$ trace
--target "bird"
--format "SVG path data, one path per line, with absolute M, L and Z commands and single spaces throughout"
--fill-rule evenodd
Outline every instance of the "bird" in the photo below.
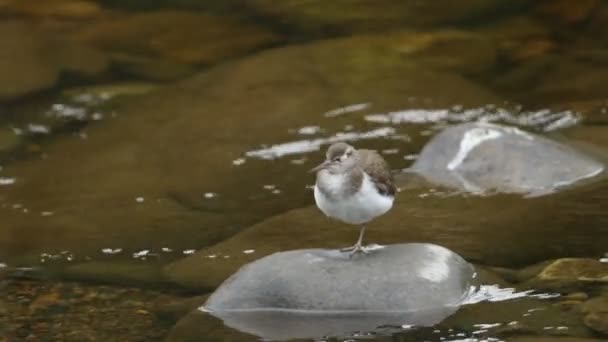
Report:
M 396 190 L 389 165 L 380 154 L 373 150 L 357 149 L 345 142 L 338 142 L 333 144 L 327 149 L 325 161 L 310 171 L 316 173 L 316 180 L 314 188 L 314 197 L 317 207 L 328 217 L 353 225 L 360 225 L 359 238 L 353 246 L 341 249 L 342 252 L 348 252 L 350 257 L 359 253 L 369 253 L 363 245 L 366 224 L 375 218 L 388 212 L 393 206 Z

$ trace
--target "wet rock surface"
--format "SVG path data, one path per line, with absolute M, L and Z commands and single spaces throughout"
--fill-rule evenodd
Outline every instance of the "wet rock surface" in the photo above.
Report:
M 542 195 L 558 190 L 562 187 L 597 176 L 604 170 L 604 165 L 590 157 L 570 147 L 531 133 L 525 132 L 517 128 L 483 123 L 472 123 L 454 126 L 446 129 L 435 136 L 422 150 L 418 158 L 411 168 L 412 171 L 422 175 L 431 182 L 442 186 L 475 193 L 493 192 L 510 193 L 521 193 L 529 195 Z

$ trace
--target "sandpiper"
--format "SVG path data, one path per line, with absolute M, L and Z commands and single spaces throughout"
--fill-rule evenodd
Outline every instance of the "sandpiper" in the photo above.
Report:
M 326 153 L 326 160 L 310 171 L 316 172 L 316 183 L 314 189 L 314 196 L 316 204 L 323 213 L 329 217 L 351 224 L 361 225 L 359 238 L 354 246 L 342 249 L 343 252 L 350 252 L 350 256 L 367 250 L 362 245 L 366 224 L 376 217 L 384 214 L 391 209 L 396 191 L 388 164 L 381 155 L 372 150 L 357 149 L 346 143 L 341 142 L 330 145 Z

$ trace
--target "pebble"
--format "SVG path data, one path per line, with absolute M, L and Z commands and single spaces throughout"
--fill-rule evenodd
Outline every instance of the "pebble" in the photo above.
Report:
M 86 285 L 75 283 L 55 283 L 48 281 L 27 281 L 11 281 L 3 290 L 3 294 L 0 300 L 0 326 L 7 339 L 0 338 L 0 342 L 17 340 L 32 341 L 111 341 L 115 340 L 134 341 L 162 341 L 170 328 L 167 324 L 159 324 L 152 312 L 155 300 L 162 294 L 156 291 L 133 288 L 123 288 L 104 286 Z M 173 298 L 165 293 L 164 297 Z

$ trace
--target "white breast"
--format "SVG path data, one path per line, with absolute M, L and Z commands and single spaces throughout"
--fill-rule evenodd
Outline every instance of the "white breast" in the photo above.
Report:
M 362 185 L 359 191 L 352 195 L 347 197 L 334 196 L 330 198 L 320 191 L 316 184 L 313 192 L 316 204 L 324 214 L 328 216 L 350 224 L 361 224 L 366 223 L 390 210 L 393 203 L 394 197 L 381 195 L 377 190 L 367 174 L 364 174 Z M 329 192 L 337 195 L 341 194 L 343 190 L 344 178 L 340 175 L 332 175 L 328 173 L 321 175 L 324 187 Z

